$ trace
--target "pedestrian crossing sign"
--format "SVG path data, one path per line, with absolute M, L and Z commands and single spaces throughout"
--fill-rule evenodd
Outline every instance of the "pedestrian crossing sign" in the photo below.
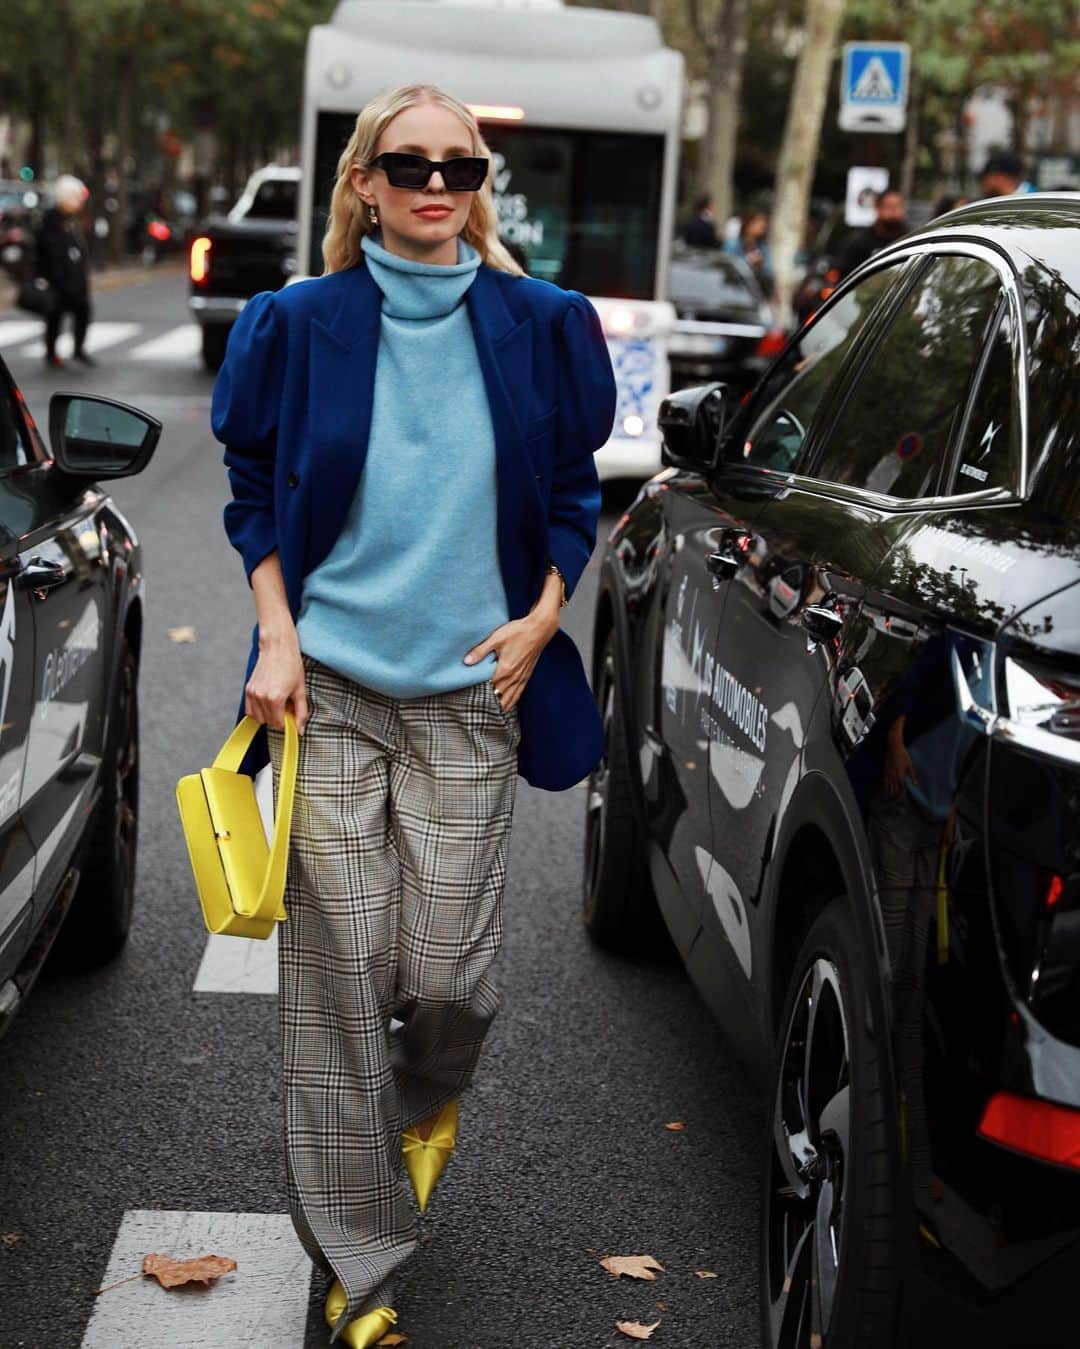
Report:
M 849 42 L 844 45 L 839 122 L 841 129 L 848 131 L 872 131 L 899 132 L 905 127 L 910 63 L 910 45 L 898 42 Z

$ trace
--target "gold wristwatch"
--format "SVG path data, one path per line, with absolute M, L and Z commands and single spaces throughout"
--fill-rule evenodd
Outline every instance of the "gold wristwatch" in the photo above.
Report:
M 566 588 L 565 579 L 559 567 L 553 562 L 549 562 L 546 569 L 549 574 L 553 573 L 559 577 L 562 589 L 560 607 L 565 607 L 568 603 Z

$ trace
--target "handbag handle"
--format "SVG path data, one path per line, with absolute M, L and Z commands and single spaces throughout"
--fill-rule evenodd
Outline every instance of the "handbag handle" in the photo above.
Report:
M 269 919 L 275 916 L 284 890 L 298 759 L 298 734 L 293 713 L 284 711 L 284 750 L 278 786 L 278 795 L 273 834 L 266 874 L 257 904 L 248 916 L 258 919 Z M 213 767 L 236 772 L 248 748 L 263 724 L 246 714 L 239 722 L 222 746 L 213 763 Z

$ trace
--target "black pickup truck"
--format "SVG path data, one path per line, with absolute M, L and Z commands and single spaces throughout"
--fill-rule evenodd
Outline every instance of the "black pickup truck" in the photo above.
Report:
M 202 331 L 202 358 L 207 369 L 216 371 L 223 360 L 229 329 L 248 299 L 261 290 L 281 288 L 296 269 L 297 203 L 301 171 L 298 167 L 270 165 L 253 172 L 240 197 L 225 217 L 209 217 L 195 235 L 189 251 L 190 308 Z

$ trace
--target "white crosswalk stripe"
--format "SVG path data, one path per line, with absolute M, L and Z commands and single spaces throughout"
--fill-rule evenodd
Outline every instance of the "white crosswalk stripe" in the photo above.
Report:
M 276 928 L 269 938 L 262 940 L 210 934 L 193 986 L 195 992 L 265 994 L 276 995 L 278 991 L 277 936 Z
M 134 321 L 126 322 L 101 320 L 92 322 L 88 331 L 86 347 L 91 353 L 117 347 L 127 342 L 138 341 L 122 354 L 125 360 L 155 364 L 173 361 L 180 363 L 194 362 L 201 354 L 202 339 L 200 325 L 187 321 L 147 338 L 146 333 L 150 325 Z M 0 354 L 9 359 L 13 357 L 40 359 L 44 356 L 43 321 L 35 318 L 0 320 Z M 63 358 L 70 358 L 73 349 L 70 320 L 66 320 L 57 344 L 57 353 Z
M 36 337 L 40 338 L 43 330 L 43 320 L 32 318 L 26 319 L 12 319 L 0 321 L 0 353 L 6 354 L 12 347 Z
M 312 1265 L 296 1236 L 288 1214 L 130 1210 L 125 1213 L 99 1287 L 118 1284 L 94 1298 L 94 1310 L 81 1343 L 81 1349 L 262 1349 L 296 1349 L 304 1343 L 309 1303 Z M 231 1256 L 238 1266 L 206 1287 L 196 1284 L 166 1290 L 151 1276 L 130 1278 L 141 1273 L 143 1256 L 152 1252 L 182 1260 L 211 1254 Z
M 171 360 L 186 360 L 201 354 L 201 327 L 196 323 L 187 323 L 172 329 L 161 335 L 132 348 L 127 354 L 132 360 L 164 361 Z
M 98 352 L 118 345 L 132 338 L 142 330 L 142 324 L 131 322 L 100 321 L 91 323 L 86 340 L 86 350 L 90 353 Z M 73 348 L 72 336 L 69 327 L 65 327 L 58 340 L 56 349 L 59 356 L 66 358 L 71 356 Z M 44 356 L 45 350 L 43 339 L 22 348 L 19 354 L 31 358 L 39 358 Z

